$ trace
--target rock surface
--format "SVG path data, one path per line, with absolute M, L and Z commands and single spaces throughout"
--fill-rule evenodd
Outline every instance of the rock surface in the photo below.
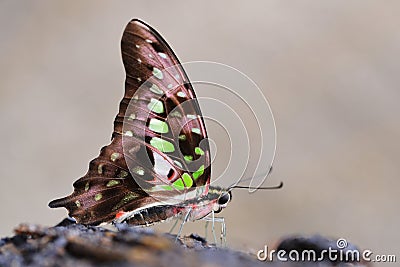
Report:
M 231 267 L 239 266 L 318 266 L 312 263 L 268 262 L 258 261 L 255 255 L 250 255 L 225 248 L 216 247 L 209 244 L 201 237 L 193 235 L 176 240 L 175 236 L 168 234 L 161 234 L 146 228 L 135 228 L 121 225 L 118 232 L 98 227 L 92 227 L 64 222 L 55 227 L 46 227 L 30 224 L 22 224 L 15 229 L 15 236 L 8 238 L 0 239 L 0 266 L 128 266 L 172 266 L 176 267 L 183 266 Z M 320 266 L 335 266 L 341 264 L 328 262 Z

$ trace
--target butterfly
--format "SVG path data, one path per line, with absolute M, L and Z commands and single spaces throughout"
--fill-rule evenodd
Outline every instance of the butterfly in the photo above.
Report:
M 73 183 L 74 191 L 69 196 L 51 201 L 48 205 L 52 208 L 65 207 L 76 222 L 87 225 L 97 225 L 103 223 L 126 223 L 137 226 L 147 226 L 176 217 L 183 218 L 184 222 L 198 220 L 222 211 L 232 199 L 231 189 L 225 189 L 210 185 L 211 169 L 211 156 L 206 128 L 194 90 L 178 59 L 168 44 L 154 28 L 137 19 L 133 19 L 126 27 L 121 40 L 122 58 L 126 73 L 125 94 L 120 104 L 118 113 L 115 119 L 111 143 L 101 149 L 99 156 L 91 161 L 87 174 Z

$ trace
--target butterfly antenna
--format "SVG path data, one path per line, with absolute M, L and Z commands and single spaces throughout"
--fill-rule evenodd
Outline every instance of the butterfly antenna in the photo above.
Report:
M 268 187 L 257 187 L 243 186 L 239 186 L 239 185 L 231 187 L 232 188 L 244 189 L 255 190 L 266 190 L 275 189 L 279 189 L 283 187 L 283 182 L 281 181 L 279 185 Z
M 256 190 L 260 189 L 262 190 L 279 189 L 283 187 L 283 182 L 281 181 L 279 185 L 268 187 L 255 187 L 247 186 L 235 185 L 230 188 L 234 189 L 233 188 L 243 189 Z M 262 174 L 255 177 L 249 177 L 240 181 L 240 182 L 244 182 L 252 179 L 267 178 L 272 171 L 273 169 L 273 167 L 271 166 L 268 171 Z

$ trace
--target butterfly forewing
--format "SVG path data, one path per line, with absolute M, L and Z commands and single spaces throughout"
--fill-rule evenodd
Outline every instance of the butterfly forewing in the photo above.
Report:
M 153 180 L 145 182 L 140 178 L 136 181 L 141 185 L 156 198 L 160 198 L 167 191 L 176 191 L 172 196 L 178 196 L 178 200 L 182 199 L 181 194 L 194 187 L 208 185 L 209 180 L 209 151 L 204 124 L 198 104 L 193 90 L 184 71 L 172 51 L 159 34 L 149 27 L 138 21 L 132 21 L 125 31 L 122 42 L 123 59 L 127 74 L 125 99 L 129 100 L 125 110 L 120 110 L 118 121 L 124 121 L 117 126 L 115 130 L 123 135 L 124 150 L 129 168 L 133 172 L 145 162 L 152 168 L 145 168 L 145 172 L 153 170 L 155 174 Z M 146 148 L 136 153 L 130 153 L 139 139 Z M 154 184 L 150 189 L 145 186 L 147 182 Z M 135 72 L 137 68 L 141 73 Z M 132 69 L 132 65 L 137 67 Z M 171 200 L 171 195 L 167 196 Z
M 120 104 L 119 112 L 114 122 L 114 130 L 111 143 L 102 149 L 99 156 L 90 163 L 88 173 L 74 183 L 74 191 L 70 196 L 50 202 L 51 207 L 66 207 L 72 217 L 81 223 L 95 224 L 112 220 L 122 211 L 132 211 L 148 205 L 163 202 L 178 204 L 187 198 L 187 193 L 196 190 L 198 195 L 207 193 L 211 171 L 209 145 L 202 115 L 192 87 L 176 56 L 161 36 L 153 28 L 138 20 L 132 20 L 125 29 L 121 43 L 122 57 L 126 72 L 125 95 Z

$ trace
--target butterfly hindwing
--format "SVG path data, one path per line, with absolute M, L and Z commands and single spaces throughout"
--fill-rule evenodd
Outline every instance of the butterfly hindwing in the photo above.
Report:
M 88 173 L 74 183 L 74 191 L 70 196 L 50 202 L 51 207 L 66 207 L 69 211 L 70 216 L 75 218 L 79 223 L 96 224 L 113 220 L 120 211 L 131 211 L 172 198 L 181 199 L 181 195 L 201 187 L 203 195 L 207 193 L 211 171 L 209 146 L 204 121 L 193 89 L 175 54 L 162 37 L 153 28 L 138 20 L 132 20 L 125 29 L 121 43 L 122 57 L 126 73 L 125 94 L 120 104 L 119 112 L 114 122 L 114 130 L 111 143 L 102 149 L 99 156 L 90 163 Z

